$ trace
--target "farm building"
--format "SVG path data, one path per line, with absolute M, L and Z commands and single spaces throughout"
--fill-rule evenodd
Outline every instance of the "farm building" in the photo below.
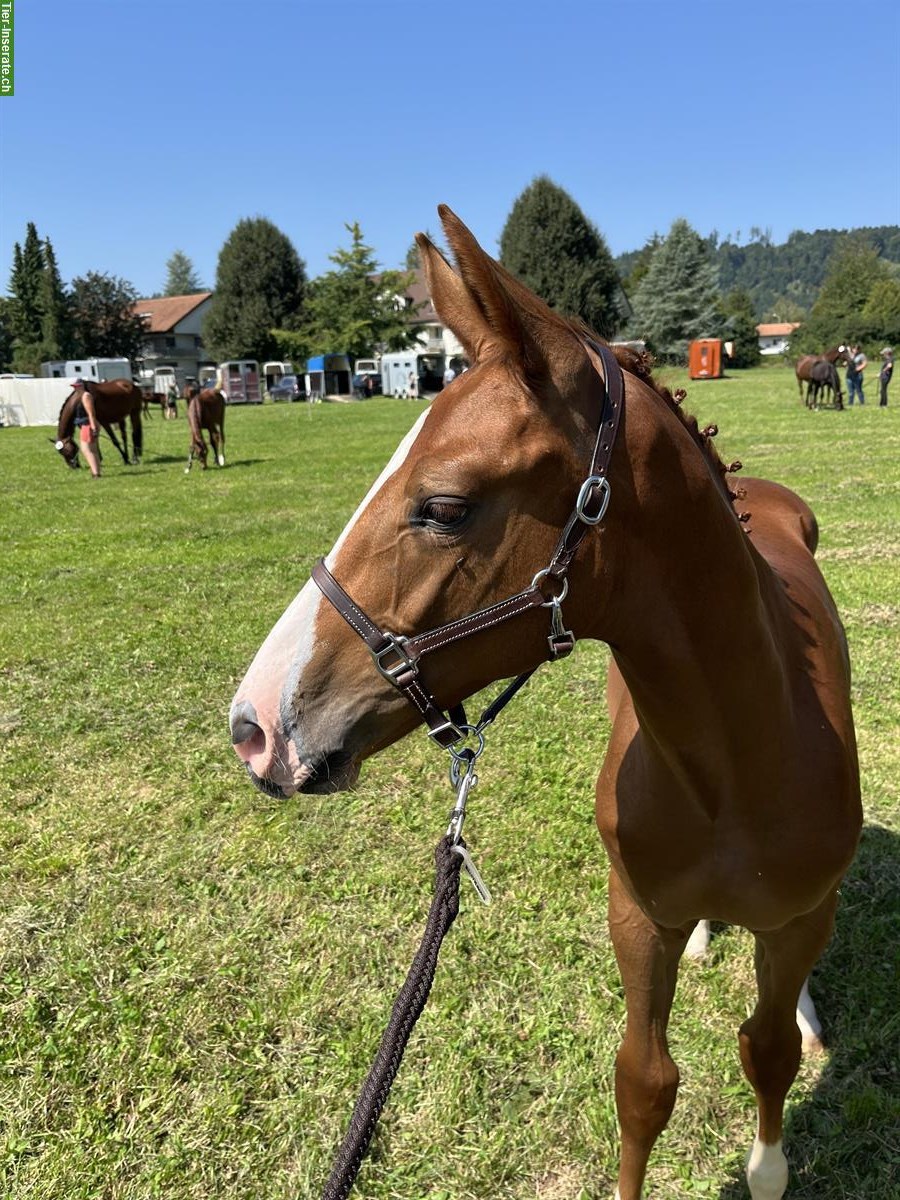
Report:
M 759 343 L 760 354 L 768 355 L 784 353 L 788 349 L 790 335 L 799 326 L 799 322 L 785 322 L 781 323 L 763 323 L 756 326 Z
M 136 364 L 142 374 L 153 375 L 159 367 L 173 367 L 180 386 L 187 379 L 198 379 L 201 365 L 210 361 L 203 351 L 202 325 L 211 304 L 212 292 L 202 292 L 190 295 L 138 300 L 133 310 L 144 319 L 147 332 L 142 355 Z

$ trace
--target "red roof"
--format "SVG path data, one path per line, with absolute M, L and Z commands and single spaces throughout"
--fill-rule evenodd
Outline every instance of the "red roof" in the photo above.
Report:
M 756 325 L 756 331 L 759 336 L 787 336 L 794 330 L 799 327 L 800 322 L 785 322 L 783 323 L 765 323 Z
M 171 332 L 175 326 L 201 304 L 214 294 L 209 291 L 183 296 L 177 296 L 138 300 L 133 307 L 137 314 L 146 317 L 147 332 L 162 333 Z

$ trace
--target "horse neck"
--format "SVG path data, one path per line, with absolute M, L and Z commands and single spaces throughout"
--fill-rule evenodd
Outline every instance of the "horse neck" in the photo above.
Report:
M 748 718 L 771 727 L 778 719 L 778 697 L 784 695 L 783 668 L 773 633 L 781 621 L 781 599 L 774 575 L 751 543 L 710 463 L 687 429 L 659 398 L 639 394 L 625 409 L 625 446 L 617 445 L 614 456 L 627 458 L 614 473 L 609 523 L 617 501 L 621 506 L 609 533 L 593 541 L 599 604 L 592 634 L 608 643 L 631 693 L 641 725 L 657 745 L 674 746 L 690 759 L 702 753 L 710 738 L 725 746 L 744 737 L 743 725 Z M 753 696 L 767 695 L 765 712 L 753 713 Z M 742 694 L 742 709 L 735 711 L 734 694 Z
M 57 439 L 61 441 L 71 436 L 74 426 L 75 412 L 78 402 L 78 398 L 75 392 L 72 392 L 64 403 L 60 411 L 58 421 Z

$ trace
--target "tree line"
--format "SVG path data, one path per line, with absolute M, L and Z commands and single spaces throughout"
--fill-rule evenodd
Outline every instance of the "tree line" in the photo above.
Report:
M 499 261 L 559 312 L 577 318 L 607 338 L 642 339 L 661 361 L 684 361 L 691 339 L 720 336 L 734 343 L 733 365 L 750 366 L 758 362 L 758 319 L 803 322 L 791 337 L 792 351 L 806 352 L 851 339 L 870 348 L 900 340 L 900 227 L 792 234 L 785 246 L 773 246 L 770 235 L 754 228 L 749 245 L 698 234 L 683 217 L 674 221 L 666 236 L 654 234 L 640 250 L 614 260 L 603 236 L 567 192 L 543 175 L 528 185 L 514 203 L 500 236 Z M 357 221 L 346 225 L 350 241 L 329 256 L 333 267 L 311 281 L 292 241 L 267 218 L 241 219 L 220 249 L 211 305 L 204 329 L 204 344 L 211 357 L 302 360 L 315 353 L 340 350 L 354 358 L 409 345 L 412 309 L 405 301 L 419 259 L 413 244 L 403 270 L 382 270 Z M 8 299 L 0 299 L 0 367 L 37 373 L 41 361 L 93 355 L 139 358 L 146 331 L 134 307 L 138 297 L 128 280 L 92 271 L 63 285 L 52 244 L 29 223 L 23 243 L 15 245 Z M 204 290 L 187 254 L 177 249 L 168 261 L 164 295 L 182 295 Z

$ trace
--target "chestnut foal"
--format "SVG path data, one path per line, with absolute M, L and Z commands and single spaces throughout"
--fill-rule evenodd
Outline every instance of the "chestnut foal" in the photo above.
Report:
M 861 815 L 846 643 L 837 612 L 813 557 L 817 525 L 807 505 L 779 484 L 751 478 L 734 494 L 710 441 L 632 351 L 608 349 L 548 308 L 489 257 L 453 213 L 441 207 L 441 219 L 459 268 L 455 272 L 425 236 L 417 237 L 435 309 L 460 339 L 473 366 L 445 389 L 411 430 L 325 560 L 272 630 L 237 691 L 231 714 L 234 745 L 256 785 L 273 794 L 332 791 L 351 784 L 364 758 L 408 733 L 422 714 L 444 747 L 457 735 L 452 706 L 495 680 L 531 670 L 560 648 L 560 633 L 604 640 L 613 652 L 607 688 L 613 730 L 596 787 L 596 818 L 610 858 L 609 924 L 625 989 L 628 1022 L 616 1063 L 616 1095 L 621 1131 L 620 1200 L 639 1200 L 649 1154 L 672 1111 L 679 1079 L 665 1036 L 680 958 L 698 921 L 708 917 L 745 926 L 756 936 L 757 1005 L 739 1031 L 740 1056 L 758 1102 L 758 1128 L 746 1171 L 753 1200 L 779 1200 L 787 1184 L 787 1165 L 781 1146 L 784 1101 L 798 1068 L 802 1043 L 794 1012 L 808 974 L 831 934 L 838 885 L 855 851 Z M 748 512 L 736 513 L 732 502 L 745 497 Z
M 190 473 L 195 456 L 200 459 L 202 469 L 206 470 L 208 450 L 203 431 L 208 431 L 215 459 L 221 468 L 225 465 L 224 448 L 225 444 L 224 427 L 225 399 L 218 390 L 193 388 L 188 397 L 188 407 L 187 416 L 191 441 L 187 466 L 184 473 Z

